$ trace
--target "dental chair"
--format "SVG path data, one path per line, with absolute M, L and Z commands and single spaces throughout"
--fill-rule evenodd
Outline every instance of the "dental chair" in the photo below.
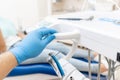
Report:
M 39 73 L 44 74 L 55 75 L 56 77 L 56 74 L 54 70 L 50 64 L 48 63 L 41 63 L 39 64 L 34 64 L 20 65 L 14 68 L 8 75 L 8 77 L 21 76 L 22 75 L 35 74 Z M 97 80 L 97 74 L 92 74 L 92 80 Z M 101 80 L 107 80 L 106 77 L 106 76 L 101 75 Z M 82 72 L 87 78 L 89 74 L 87 73 L 89 72 Z M 82 60 L 87 62 L 87 60 L 82 58 L 79 58 L 79 60 Z M 90 63 L 98 63 L 94 61 L 93 61 Z

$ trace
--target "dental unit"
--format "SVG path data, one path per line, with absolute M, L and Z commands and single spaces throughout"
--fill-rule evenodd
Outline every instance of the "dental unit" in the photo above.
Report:
M 120 30 L 119 32 L 120 28 L 120 27 L 113 24 L 108 23 L 101 21 L 71 21 L 63 20 L 63 21 L 58 19 L 58 15 L 57 17 L 48 17 L 41 23 L 40 24 L 41 27 L 41 24 L 47 26 L 51 25 L 53 26 L 54 24 L 54 28 L 58 30 L 60 32 L 70 32 L 74 30 L 78 30 L 79 31 L 81 36 L 80 37 L 79 43 L 80 45 L 85 47 L 91 50 L 96 51 L 101 54 L 107 57 L 112 60 L 117 61 L 119 62 L 120 60 L 120 41 L 119 43 L 120 37 L 119 38 Z M 111 54 L 113 55 L 108 55 Z
M 69 32 L 68 33 L 73 31 L 76 30 L 79 32 L 79 36 L 80 35 L 78 40 L 77 40 L 79 45 L 82 46 L 86 47 L 88 49 L 89 57 L 91 51 L 95 51 L 99 53 L 99 62 L 100 64 L 101 62 L 101 55 L 105 56 L 107 59 L 109 67 L 108 72 L 108 80 L 111 80 L 111 75 L 115 76 L 114 75 L 114 72 L 112 70 L 114 65 L 110 63 L 115 63 L 115 61 L 116 61 L 120 62 L 120 36 L 119 38 L 120 31 L 120 27 L 115 25 L 116 24 L 113 24 L 101 21 L 94 20 L 90 21 L 67 20 L 59 20 L 59 18 L 70 17 L 68 18 L 78 15 L 78 13 L 75 14 L 72 14 L 57 16 L 48 17 L 44 19 L 42 23 L 40 23 L 40 26 L 47 26 L 51 25 L 53 29 L 59 30 L 57 31 L 61 33 L 65 33 Z M 89 79 L 91 80 L 91 71 L 90 67 L 91 61 L 88 57 L 89 61 L 88 60 L 89 64 Z M 100 80 L 100 65 L 99 63 L 98 69 L 99 67 L 98 73 L 97 80 Z M 62 61 L 62 58 L 59 62 L 61 65 L 62 67 L 63 62 L 67 61 L 68 60 Z M 64 39 L 66 37 L 63 37 L 63 41 Z M 76 39 L 76 38 L 72 36 L 72 37 Z M 63 70 L 64 72 L 64 67 Z M 58 39 L 60 39 L 59 37 Z M 70 39 L 69 37 L 68 39 Z M 70 68 L 69 70 L 71 70 Z M 80 78 L 78 79 L 80 80 Z M 115 80 L 114 78 L 113 80 Z M 57 40 L 57 37 L 56 38 Z M 64 80 L 64 77 L 63 78 Z

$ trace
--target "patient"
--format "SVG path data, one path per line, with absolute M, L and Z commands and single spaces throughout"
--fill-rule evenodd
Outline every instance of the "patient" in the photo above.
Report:
M 66 55 L 69 51 L 70 47 L 71 46 L 68 46 L 62 43 L 54 42 L 50 44 L 49 44 L 43 52 L 38 57 L 34 58 L 24 61 L 21 65 L 27 64 L 38 63 L 46 63 L 47 61 L 49 51 L 50 52 L 51 52 L 55 53 L 57 58 L 59 59 Z M 15 44 L 19 43 L 19 41 L 23 39 L 25 36 L 23 33 L 18 33 L 16 36 L 16 32 L 13 31 L 16 31 L 11 29 L 14 29 L 13 25 L 10 24 L 9 26 L 8 24 L 10 23 L 6 22 L 3 24 L 7 24 L 5 27 L 4 25 L 0 26 L 0 27 L 3 33 L 3 34 L 6 44 L 8 50 L 9 48 L 14 46 Z M 82 58 L 80 57 L 87 59 L 88 55 L 88 51 L 84 50 L 78 48 L 76 51 L 74 56 L 72 56 L 76 58 L 72 58 L 68 61 L 75 66 L 79 71 L 88 71 L 88 62 L 86 62 L 81 60 L 75 59 L 78 58 Z M 93 73 L 97 73 L 98 71 L 98 63 L 94 64 L 96 63 L 92 64 L 91 65 L 92 71 Z M 107 72 L 107 67 L 102 63 L 101 64 L 101 73 L 105 72 L 106 70 Z M 91 59 L 94 59 L 98 54 L 96 53 L 91 53 Z M 9 28 L 8 30 L 8 25 L 9 27 Z M 8 32 L 10 33 L 7 33 Z

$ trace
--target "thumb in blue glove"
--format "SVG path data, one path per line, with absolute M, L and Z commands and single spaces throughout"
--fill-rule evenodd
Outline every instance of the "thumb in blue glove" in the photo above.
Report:
M 56 33 L 56 31 L 52 29 L 46 28 L 41 28 L 43 29 L 39 29 L 32 32 L 27 35 L 22 41 L 15 45 L 15 47 L 14 47 L 10 50 L 16 58 L 18 62 L 18 64 L 19 64 L 25 60 L 31 58 L 38 56 L 43 50 L 47 45 L 48 44 L 54 39 L 55 39 L 54 33 Z

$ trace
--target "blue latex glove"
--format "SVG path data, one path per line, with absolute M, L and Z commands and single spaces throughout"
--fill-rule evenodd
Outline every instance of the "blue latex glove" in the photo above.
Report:
M 9 50 L 14 54 L 14 55 L 16 58 L 18 62 L 19 65 L 22 61 L 23 61 L 27 59 L 35 57 L 39 55 L 47 45 L 48 44 L 54 39 L 55 39 L 54 33 L 56 33 L 56 31 L 52 29 L 45 28 L 41 28 L 41 29 L 36 30 L 28 34 L 22 41 L 15 45 L 16 46 Z

